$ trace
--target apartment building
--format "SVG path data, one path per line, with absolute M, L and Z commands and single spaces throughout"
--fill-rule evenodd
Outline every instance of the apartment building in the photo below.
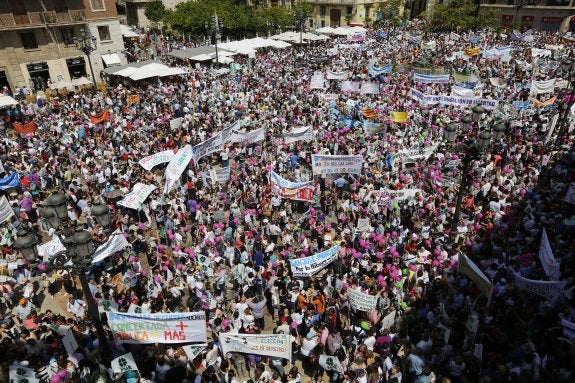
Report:
M 85 54 L 77 49 L 74 40 L 87 31 L 96 38 L 96 50 L 90 54 L 95 76 L 98 81 L 101 70 L 107 66 L 126 63 L 123 52 L 124 46 L 116 9 L 115 0 L 1 0 L 0 5 L 0 87 L 7 86 L 13 91 L 20 87 L 26 86 L 44 90 L 50 81 L 55 82 L 59 80 L 69 81 L 82 76 L 90 77 L 90 71 Z
M 501 22 L 503 26 L 509 26 L 515 23 L 523 32 L 532 28 L 538 30 L 550 32 L 554 32 L 558 31 L 565 17 L 575 15 L 575 0 L 481 0 L 481 8 L 494 8 L 500 11 Z M 572 22 L 569 28 L 573 32 L 575 32 L 575 22 Z
M 314 10 L 312 18 L 310 21 L 310 28 L 315 29 L 327 26 L 335 27 L 348 25 L 371 25 L 372 23 L 381 19 L 382 15 L 379 7 L 384 5 L 386 1 L 376 0 L 309 0 L 314 6 Z
M 140 27 L 151 27 L 151 22 L 145 17 L 145 10 L 147 3 L 151 2 L 156 0 L 124 0 L 125 5 L 126 17 L 126 22 L 128 25 L 132 25 Z M 174 9 L 180 3 L 188 1 L 189 0 L 161 0 L 164 5 L 167 9 Z

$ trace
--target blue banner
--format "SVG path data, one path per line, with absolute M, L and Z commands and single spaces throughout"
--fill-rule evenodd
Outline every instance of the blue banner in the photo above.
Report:
M 450 76 L 449 74 L 441 75 L 431 75 L 416 73 L 414 73 L 413 78 L 414 82 L 433 83 L 448 83 L 450 80 Z
M 386 66 L 380 67 L 370 66 L 368 71 L 370 76 L 374 77 L 382 74 L 386 74 L 391 72 L 391 67 L 388 63 Z
M 314 275 L 335 260 L 338 255 L 339 245 L 337 245 L 323 252 L 308 257 L 292 259 L 289 260 L 293 277 L 308 277 Z
M 14 170 L 8 177 L 2 178 L 0 180 L 0 190 L 4 190 L 15 187 L 19 186 L 20 182 L 19 181 L 19 177 L 18 173 Z

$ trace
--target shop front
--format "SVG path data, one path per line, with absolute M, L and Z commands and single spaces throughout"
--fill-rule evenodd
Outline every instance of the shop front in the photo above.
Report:
M 46 62 L 41 62 L 37 63 L 32 63 L 26 65 L 31 81 L 31 86 L 33 86 L 35 90 L 40 90 L 44 91 L 47 87 L 48 81 L 50 77 L 48 65 Z
M 78 57 L 74 58 L 66 59 L 66 63 L 71 79 L 79 78 L 87 75 L 86 69 L 86 65 L 84 57 Z

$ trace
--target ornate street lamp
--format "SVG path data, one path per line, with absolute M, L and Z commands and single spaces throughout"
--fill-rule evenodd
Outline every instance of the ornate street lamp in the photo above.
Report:
M 462 117 L 460 122 L 462 131 L 465 133 L 469 132 L 472 120 L 472 118 L 468 115 L 466 115 Z
M 479 123 L 481 120 L 482 116 L 485 111 L 485 109 L 484 107 L 480 105 L 477 105 L 472 108 L 472 118 L 473 122 Z
M 112 219 L 108 205 L 104 204 L 99 204 L 93 206 L 91 210 L 92 215 L 100 226 L 103 227 L 106 232 L 109 232 L 111 227 Z
M 496 122 L 493 126 L 493 140 L 495 141 L 499 141 L 503 136 L 506 130 L 506 125 L 502 122 Z
M 92 64 L 90 54 L 95 51 L 97 47 L 96 43 L 97 41 L 96 37 L 91 35 L 88 25 L 80 33 L 80 37 L 78 38 L 74 37 L 73 41 L 77 49 L 84 53 L 87 57 L 92 78 L 95 91 L 97 89 L 96 78 L 95 78 Z
M 32 262 L 36 261 L 38 257 L 38 253 L 37 246 L 38 240 L 37 236 L 33 233 L 27 230 L 20 229 L 17 233 L 17 237 L 14 243 L 14 248 L 20 252 L 28 262 Z
M 453 142 L 456 136 L 457 131 L 457 127 L 454 123 L 450 123 L 444 127 L 444 131 L 445 139 L 449 142 Z
M 216 64 L 219 65 L 218 46 L 218 40 L 221 39 L 221 30 L 224 26 L 223 22 L 219 22 L 217 13 L 213 13 L 215 14 L 211 18 L 210 23 L 206 22 L 205 25 L 206 30 L 210 33 L 210 35 L 215 41 Z

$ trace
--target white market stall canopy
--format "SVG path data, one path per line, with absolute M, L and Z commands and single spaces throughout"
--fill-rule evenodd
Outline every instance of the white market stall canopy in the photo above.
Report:
M 139 37 L 139 34 L 135 33 L 131 28 L 125 25 L 120 25 L 121 33 L 123 37 L 125 37 L 130 38 Z
M 156 62 L 153 62 L 139 67 L 133 66 L 131 67 L 129 66 L 113 73 L 111 73 L 117 76 L 127 77 L 135 81 L 153 77 L 162 77 L 176 75 L 186 74 L 187 72 L 181 68 L 170 67 L 164 64 Z
M 335 29 L 329 26 L 327 26 L 314 30 L 318 33 L 327 34 L 333 34 L 333 33 Z
M 116 53 L 112 53 L 108 54 L 102 54 L 101 57 L 104 62 L 108 67 L 113 66 L 121 65 L 121 60 L 118 54 Z
M 50 89 L 54 90 L 58 89 L 71 88 L 72 88 L 76 85 L 71 82 L 64 80 L 59 80 L 49 85 Z
M 250 56 L 251 57 L 255 56 L 256 49 L 267 48 L 275 48 L 280 49 L 285 48 L 291 46 L 291 44 L 276 41 L 274 40 L 257 37 L 250 39 L 246 39 L 239 41 L 235 41 L 222 43 L 217 46 L 226 50 Z
M 367 29 L 362 27 L 356 26 L 354 27 L 339 27 L 333 30 L 333 34 L 341 36 L 346 36 L 352 34 L 359 33 L 363 33 L 367 32 Z
M 202 46 L 193 48 L 178 50 L 173 51 L 166 53 L 166 55 L 183 59 L 189 59 L 193 61 L 208 61 L 215 58 L 215 46 Z M 220 48 L 220 44 L 218 47 L 218 57 L 227 57 L 237 54 L 234 52 Z

